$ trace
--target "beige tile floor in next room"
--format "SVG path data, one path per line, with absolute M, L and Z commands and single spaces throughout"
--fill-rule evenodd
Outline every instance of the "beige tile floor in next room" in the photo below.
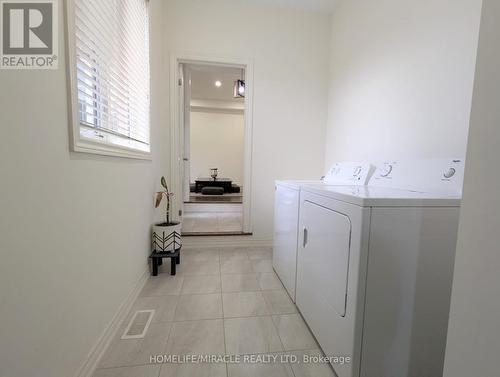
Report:
M 334 375 L 330 367 L 324 364 L 273 363 L 185 364 L 150 364 L 150 355 L 167 355 L 206 354 L 227 355 L 293 354 L 301 360 L 303 354 L 319 354 L 318 346 L 272 269 L 272 251 L 268 248 L 238 248 L 185 249 L 182 252 L 181 262 L 176 277 L 169 274 L 170 263 L 164 263 L 157 278 L 151 276 L 101 361 L 93 377 L 280 377 L 330 377 Z M 134 311 L 154 309 L 155 314 L 144 339 L 120 339 Z

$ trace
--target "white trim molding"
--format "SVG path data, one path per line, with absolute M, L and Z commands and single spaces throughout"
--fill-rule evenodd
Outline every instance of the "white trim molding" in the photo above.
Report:
M 101 335 L 88 354 L 85 360 L 75 375 L 75 377 L 92 377 L 102 357 L 118 331 L 120 326 L 125 319 L 137 297 L 138 297 L 149 277 L 150 273 L 148 264 L 148 266 L 139 279 L 132 290 L 121 305 L 109 323 L 103 331 Z
M 99 133 L 96 138 L 81 137 L 80 132 L 81 125 L 78 110 L 78 91 L 76 67 L 77 67 L 76 53 L 75 20 L 75 0 L 66 0 L 65 3 L 66 57 L 67 88 L 68 92 L 68 105 L 69 137 L 70 150 L 74 152 L 79 152 L 116 157 L 121 157 L 145 160 L 152 160 L 152 155 L 151 151 L 144 151 L 132 146 L 121 145 L 109 142 L 98 142 L 101 137 L 111 140 L 116 137 L 112 135 L 105 135 Z
M 214 101 L 216 100 L 202 100 L 192 99 L 191 101 L 190 108 L 192 112 L 216 113 L 231 114 L 240 114 L 244 115 L 244 102 Z
M 188 52 L 175 52 L 170 55 L 170 123 L 171 161 L 170 172 L 172 192 L 182 193 L 183 149 L 182 128 L 181 124 L 182 116 L 180 111 L 181 101 L 180 97 L 179 80 L 183 80 L 179 75 L 179 64 L 185 63 L 214 65 L 241 68 L 245 69 L 245 97 L 244 101 L 245 129 L 244 154 L 244 172 L 243 185 L 245 189 L 243 193 L 243 233 L 252 233 L 251 199 L 252 187 L 252 154 L 253 132 L 253 96 L 254 64 L 252 59 L 247 58 L 212 55 L 204 55 Z M 179 211 L 182 207 L 182 195 L 176 195 L 173 200 L 172 211 L 174 219 L 179 220 Z

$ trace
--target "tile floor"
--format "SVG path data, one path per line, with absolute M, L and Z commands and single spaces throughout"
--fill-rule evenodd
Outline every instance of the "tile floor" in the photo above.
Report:
M 169 273 L 169 262 L 161 266 L 159 275 L 149 279 L 119 331 L 101 360 L 94 377 L 286 377 L 334 377 L 331 368 L 324 364 L 300 364 L 283 362 L 265 363 L 238 363 L 184 364 L 174 363 L 150 364 L 150 355 L 185 355 L 189 354 L 242 355 L 285 354 L 289 355 L 316 354 L 320 353 L 316 342 L 272 269 L 272 250 L 264 248 L 222 248 L 218 249 L 184 249 L 177 275 L 172 277 Z M 136 310 L 155 309 L 152 323 L 143 339 L 119 339 Z
M 199 233 L 203 234 L 210 233 L 235 233 L 242 232 L 242 212 L 186 212 L 183 217 L 182 228 L 182 234 L 188 234 Z

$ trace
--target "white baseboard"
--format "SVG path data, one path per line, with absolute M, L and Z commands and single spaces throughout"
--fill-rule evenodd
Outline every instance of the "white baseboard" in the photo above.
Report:
M 183 247 L 187 248 L 194 247 L 192 248 L 203 247 L 260 247 L 258 246 L 267 247 L 273 247 L 273 240 L 270 238 L 258 238 L 251 235 L 238 235 L 230 236 L 186 236 L 182 238 Z
M 92 377 L 97 367 L 100 360 L 104 354 L 119 328 L 148 279 L 150 272 L 148 267 L 144 272 L 135 285 L 133 289 L 121 305 L 110 322 L 101 334 L 99 338 L 88 354 L 86 359 L 75 375 L 75 377 Z

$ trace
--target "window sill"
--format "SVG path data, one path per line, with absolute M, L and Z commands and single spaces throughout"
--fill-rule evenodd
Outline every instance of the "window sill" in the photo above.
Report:
M 100 143 L 90 140 L 82 139 L 78 139 L 74 144 L 72 149 L 74 152 L 83 153 L 95 154 L 105 156 L 118 157 L 134 159 L 147 160 L 152 161 L 152 156 L 151 152 L 142 151 L 115 145 Z

